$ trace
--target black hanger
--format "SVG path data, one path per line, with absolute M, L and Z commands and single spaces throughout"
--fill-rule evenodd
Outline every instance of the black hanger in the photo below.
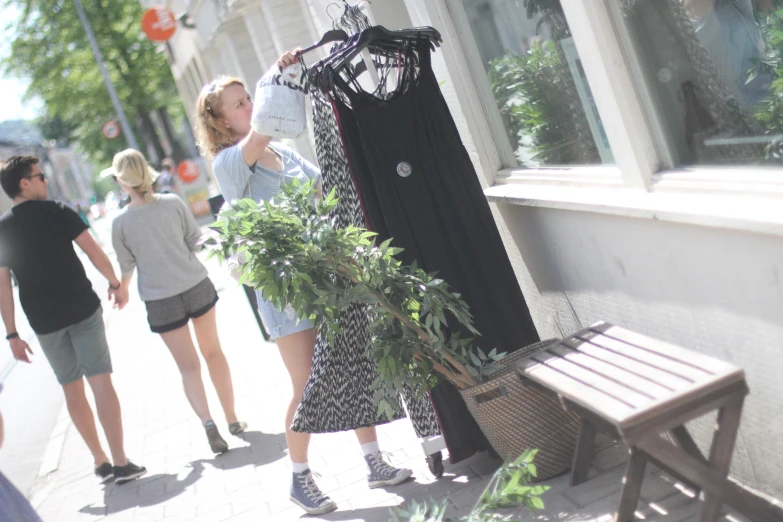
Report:
M 443 41 L 439 32 L 431 27 L 422 27 L 393 31 L 381 26 L 374 26 L 350 37 L 346 42 L 342 44 L 327 57 L 314 64 L 307 72 L 308 82 L 326 92 L 334 88 L 334 79 L 342 70 L 350 65 L 352 60 L 365 48 L 390 52 L 397 51 L 408 52 L 411 44 L 426 41 L 433 50 Z M 354 78 L 358 75 L 356 69 L 351 73 Z M 364 71 L 359 64 L 358 74 Z
M 399 61 L 396 57 L 391 56 L 392 59 L 387 61 L 385 64 L 376 64 L 377 69 L 382 67 L 389 68 L 398 67 L 406 62 L 406 60 L 413 60 L 415 66 L 419 64 L 418 58 L 415 54 L 409 55 L 406 53 L 402 53 L 403 58 Z M 353 69 L 352 74 L 353 78 L 356 78 L 367 71 L 367 65 L 364 61 L 360 61 Z M 370 47 L 375 51 L 398 51 L 402 50 L 397 46 L 391 49 L 387 49 L 381 46 L 379 46 L 376 50 L 374 45 Z
M 442 41 L 442 37 L 438 31 L 430 27 L 425 27 L 392 31 L 382 26 L 374 26 L 353 36 L 328 57 L 314 65 L 312 69 L 319 69 L 328 64 L 330 68 L 330 73 L 336 73 L 343 69 L 356 56 L 364 49 L 371 46 L 382 46 L 388 49 L 402 48 L 412 41 L 429 40 L 431 45 L 439 45 Z
M 326 32 L 318 42 L 302 50 L 297 53 L 298 56 L 308 53 L 328 43 L 340 41 L 346 41 L 349 39 L 349 35 L 342 29 L 334 29 Z

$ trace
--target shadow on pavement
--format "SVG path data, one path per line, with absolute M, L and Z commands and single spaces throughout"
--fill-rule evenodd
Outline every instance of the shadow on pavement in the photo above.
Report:
M 268 434 L 257 431 L 247 431 L 236 436 L 249 443 L 249 446 L 233 448 L 228 452 L 208 460 L 203 459 L 192 462 L 193 465 L 200 464 L 209 464 L 216 468 L 227 470 L 235 469 L 250 465 L 257 467 L 263 466 L 285 457 L 285 434 Z
M 108 486 L 104 491 L 104 506 L 86 506 L 79 510 L 80 513 L 101 516 L 115 514 L 136 507 L 147 507 L 164 503 L 180 495 L 189 487 L 195 484 L 201 477 L 204 469 L 202 464 L 196 462 L 191 464 L 191 470 L 185 478 L 180 480 L 178 474 L 160 474 L 143 477 L 133 482 L 118 486 Z M 144 489 L 144 494 L 138 493 Z

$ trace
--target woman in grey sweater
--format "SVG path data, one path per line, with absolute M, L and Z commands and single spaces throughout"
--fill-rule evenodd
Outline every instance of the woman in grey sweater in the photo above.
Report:
M 222 453 L 228 450 L 228 445 L 220 435 L 210 413 L 201 374 L 200 361 L 187 324 L 192 321 L 200 350 L 206 362 L 232 434 L 238 434 L 245 430 L 246 424 L 238 421 L 234 408 L 234 393 L 229 367 L 218 338 L 214 305 L 218 296 L 205 268 L 195 255 L 200 248 L 201 231 L 190 211 L 178 196 L 165 194 L 157 195 L 153 192 L 154 173 L 141 153 L 128 148 L 114 156 L 113 167 L 116 180 L 132 201 L 114 220 L 112 226 L 112 241 L 121 269 L 121 289 L 127 302 L 127 294 L 134 270 L 138 268 L 138 292 L 146 306 L 151 330 L 160 334 L 173 356 L 181 374 L 187 398 L 204 425 L 212 452 Z

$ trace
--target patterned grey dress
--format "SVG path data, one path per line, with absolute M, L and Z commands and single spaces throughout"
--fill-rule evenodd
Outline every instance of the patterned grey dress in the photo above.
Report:
M 329 345 L 325 334 L 320 334 L 316 344 L 311 375 L 305 388 L 302 400 L 294 418 L 292 429 L 299 432 L 319 433 L 343 431 L 387 423 L 386 417 L 379 416 L 372 389 L 376 374 L 375 365 L 365 352 L 369 337 L 369 321 L 366 305 L 354 304 L 340 316 L 339 321 L 343 334 L 335 337 L 333 345 Z M 322 94 L 313 92 L 312 96 L 316 151 L 322 175 L 324 194 L 334 189 L 341 202 L 335 209 L 337 226 L 344 227 L 351 225 L 365 228 L 365 221 L 359 198 L 352 180 L 331 101 Z M 437 435 L 441 432 L 429 397 L 416 398 L 413 393 L 405 393 L 403 399 L 414 428 L 419 438 Z M 405 416 L 399 413 L 394 419 Z

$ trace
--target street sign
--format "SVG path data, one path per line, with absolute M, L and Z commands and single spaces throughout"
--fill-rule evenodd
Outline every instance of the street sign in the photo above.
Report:
M 176 31 L 177 24 L 174 12 L 169 8 L 165 6 L 155 6 L 146 10 L 141 21 L 143 31 L 150 40 L 158 42 L 164 42 L 170 39 Z
M 102 134 L 108 139 L 113 139 L 117 138 L 120 134 L 120 126 L 118 122 L 114 120 L 110 120 L 103 125 L 102 130 Z
M 182 182 L 187 184 L 195 182 L 199 178 L 200 172 L 198 166 L 194 161 L 190 160 L 183 160 L 177 168 L 177 173 Z

